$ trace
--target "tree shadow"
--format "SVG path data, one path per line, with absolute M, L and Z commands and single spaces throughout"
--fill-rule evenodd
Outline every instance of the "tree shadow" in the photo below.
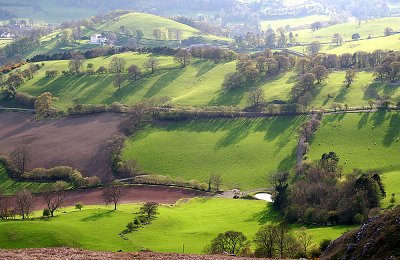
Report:
M 382 125 L 385 120 L 386 114 L 387 111 L 385 110 L 381 110 L 375 113 L 373 113 L 371 120 L 373 120 L 374 124 L 374 126 L 378 126 Z
M 358 123 L 358 129 L 360 129 L 364 127 L 368 122 L 369 118 L 369 113 L 363 113 Z
M 297 154 L 297 146 L 295 146 L 292 150 L 291 154 L 287 156 L 278 164 L 277 169 L 279 171 L 288 171 L 296 164 Z
M 227 147 L 235 144 L 247 137 L 250 133 L 253 126 L 254 120 L 250 119 L 245 119 L 240 123 L 236 124 L 233 128 L 231 128 L 227 134 L 216 143 L 215 148 Z
M 86 217 L 81 219 L 80 221 L 87 222 L 92 221 L 96 221 L 100 219 L 107 218 L 113 217 L 112 216 L 112 212 L 113 214 L 114 210 L 109 210 L 104 212 L 98 213 L 94 213 L 89 216 Z
M 390 146 L 400 134 L 400 122 L 399 113 L 395 113 L 397 114 L 393 114 L 390 118 L 389 123 L 386 133 L 386 134 L 384 138 L 383 143 L 386 146 Z
M 216 66 L 215 63 L 214 63 L 210 61 L 200 60 L 196 60 L 196 61 L 191 64 L 191 65 L 197 69 L 197 72 L 196 77 L 200 77 L 207 73 L 211 70 Z
M 276 222 L 280 220 L 281 219 L 281 215 L 280 217 L 279 212 L 275 211 L 272 206 L 272 203 L 268 203 L 264 209 L 262 211 L 255 213 L 247 220 L 245 221 L 256 221 L 260 224 L 262 225 L 271 222 Z
M 184 69 L 174 69 L 164 73 L 163 75 L 159 77 L 157 81 L 152 84 L 145 95 L 144 96 L 145 98 L 149 98 L 154 96 L 155 95 L 164 88 L 171 84 L 176 79 L 183 74 L 186 69 L 187 68 L 182 68 Z
M 345 85 L 345 86 L 342 87 L 339 92 L 336 96 L 334 100 L 334 102 L 343 103 L 346 99 L 346 97 L 350 89 L 349 87 Z

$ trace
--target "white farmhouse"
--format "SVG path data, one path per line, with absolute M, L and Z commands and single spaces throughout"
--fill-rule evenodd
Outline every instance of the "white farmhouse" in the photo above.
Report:
M 107 41 L 107 39 L 104 35 L 104 37 L 100 34 L 93 34 L 92 36 L 91 34 L 90 42 L 88 43 L 93 44 L 105 44 Z
M 1 34 L 0 37 L 1 38 L 14 38 L 15 36 L 15 35 L 9 32 L 5 32 Z

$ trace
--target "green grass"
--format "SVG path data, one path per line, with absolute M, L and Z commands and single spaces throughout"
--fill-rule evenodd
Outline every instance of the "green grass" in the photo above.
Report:
M 34 193 L 36 193 L 42 191 L 42 190 L 50 185 L 49 183 L 29 182 L 22 182 L 16 181 L 10 178 L 9 177 L 6 171 L 2 165 L 0 165 L 0 191 L 5 195 L 11 195 L 25 188 L 25 189 L 29 190 Z
M 333 151 L 339 155 L 341 164 L 346 172 L 348 172 L 355 168 L 366 170 L 372 170 L 391 171 L 400 169 L 400 143 L 398 139 L 400 135 L 399 129 L 400 125 L 400 115 L 396 112 L 380 112 L 376 113 L 345 114 L 335 115 L 325 115 L 322 126 L 317 131 L 310 147 L 310 151 L 309 155 L 311 159 L 319 159 L 322 154 L 326 152 Z
M 326 15 L 311 15 L 307 16 L 294 18 L 281 19 L 263 20 L 261 22 L 261 26 L 263 30 L 265 30 L 269 28 L 271 28 L 275 30 L 279 28 L 280 27 L 284 27 L 288 25 L 293 28 L 293 27 L 306 26 L 318 21 L 328 21 L 330 20 L 330 16 Z
M 125 251 L 136 251 L 142 249 L 148 249 L 160 252 L 182 252 L 182 245 L 185 244 L 185 253 L 202 253 L 203 249 L 218 233 L 233 229 L 244 233 L 249 239 L 253 238 L 260 225 L 270 222 L 275 222 L 279 218 L 276 212 L 272 211 L 264 202 L 243 200 L 198 198 L 177 205 L 161 206 L 159 210 L 159 214 L 152 224 L 141 228 L 137 231 L 127 235 L 125 240 L 118 235 L 133 218 L 138 209 L 138 204 L 122 205 L 115 212 L 103 206 L 90 206 L 81 211 L 76 211 L 71 208 L 64 210 L 68 213 L 63 213 L 49 220 L 13 221 L 0 221 L 0 248 L 7 248 L 46 247 L 69 246 L 95 250 L 117 251 L 121 249 Z M 324 238 L 333 239 L 352 227 L 341 226 L 339 227 L 312 227 L 307 230 L 313 235 L 313 242 L 317 243 Z
M 316 133 L 311 144 L 309 154 L 310 159 L 315 160 L 320 158 L 322 154 L 331 151 L 336 152 L 340 158 L 340 164 L 343 168 L 345 173 L 349 173 L 355 168 L 366 170 L 377 170 L 383 172 L 382 176 L 388 195 L 383 201 L 383 205 L 388 205 L 390 194 L 395 193 L 398 200 L 400 196 L 400 140 L 400 115 L 396 112 L 379 112 L 377 113 L 370 113 L 331 115 L 324 116 L 323 123 Z
M 207 182 L 211 173 L 218 173 L 222 176 L 225 188 L 238 187 L 242 189 L 260 188 L 270 186 L 266 176 L 279 170 L 288 170 L 294 166 L 296 158 L 296 147 L 298 139 L 297 130 L 304 117 L 296 117 L 286 116 L 277 118 L 243 119 L 222 119 L 187 121 L 165 124 L 148 128 L 128 140 L 123 155 L 125 159 L 132 158 L 137 160 L 141 169 L 146 172 L 154 174 L 169 175 L 173 177 L 181 177 L 186 180 L 195 179 L 202 182 Z
M 221 104 L 231 104 L 245 100 L 244 93 L 240 100 L 236 101 L 236 94 L 232 94 L 232 102 L 229 101 L 229 95 L 226 100 L 221 100 L 220 96 L 223 95 L 221 87 L 225 74 L 235 70 L 235 62 L 216 64 L 210 61 L 204 60 L 194 60 L 192 64 L 186 68 L 182 69 L 173 62 L 173 57 L 167 56 L 157 56 L 160 60 L 160 66 L 155 73 L 144 78 L 136 82 L 132 82 L 126 79 L 120 91 L 113 86 L 113 74 L 95 75 L 87 75 L 78 77 L 74 75 L 65 76 L 61 75 L 55 78 L 51 79 L 45 77 L 45 71 L 55 69 L 60 71 L 64 70 L 68 70 L 68 61 L 53 61 L 45 62 L 45 66 L 38 72 L 32 80 L 28 80 L 18 88 L 19 91 L 36 96 L 48 91 L 60 99 L 54 104 L 57 108 L 64 109 L 75 104 L 110 104 L 114 102 L 120 102 L 126 104 L 133 104 L 143 99 L 164 97 L 167 96 L 171 98 L 173 103 L 178 105 L 205 106 L 214 104 L 213 100 L 217 100 Z M 142 67 L 146 60 L 153 55 L 147 54 L 126 53 L 117 55 L 127 60 L 127 67 L 132 64 Z M 101 65 L 107 66 L 113 57 L 101 57 L 96 59 L 86 60 L 85 63 L 93 63 L 95 71 Z
M 6 45 L 12 41 L 12 39 L 0 39 L 0 49 L 1 49 Z

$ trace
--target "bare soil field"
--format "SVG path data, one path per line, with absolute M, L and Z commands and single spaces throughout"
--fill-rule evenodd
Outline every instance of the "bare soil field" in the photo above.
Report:
M 49 168 L 57 166 L 69 166 L 78 169 L 85 176 L 97 176 L 103 181 L 108 181 L 113 178 L 109 164 L 109 160 L 110 156 L 106 148 L 106 140 L 116 132 L 122 116 L 111 114 L 107 114 L 67 117 L 55 120 L 46 120 L 36 121 L 30 113 L 5 112 L 0 114 L 0 154 L 9 154 L 19 146 L 26 145 L 30 148 L 32 155 L 32 161 L 29 167 L 31 169 L 39 167 Z
M 246 260 L 255 259 L 253 258 L 247 258 L 226 256 L 214 255 L 186 255 L 170 253 L 137 252 L 135 253 L 123 253 L 121 252 L 117 253 L 103 252 L 89 251 L 77 249 L 65 248 L 45 248 L 43 249 L 1 250 L 0 251 L 0 259 L 11 260 L 37 260 L 41 259 L 52 260 L 99 260 L 103 259 L 112 260 L 127 260 L 134 259 L 149 260 L 153 259 L 162 260 L 226 260 L 233 259 Z
M 125 186 L 126 194 L 123 198 L 120 203 L 150 202 L 154 202 L 162 204 L 173 204 L 180 199 L 197 197 L 202 196 L 208 196 L 208 194 L 204 192 L 187 189 L 173 187 L 141 185 Z M 99 205 L 104 204 L 103 200 L 102 193 L 105 188 L 96 188 L 94 189 L 74 190 L 66 191 L 66 198 L 63 207 L 72 206 L 79 202 L 85 205 Z M 47 207 L 41 194 L 34 194 L 34 210 L 40 210 Z M 10 205 L 15 205 L 14 201 L 15 197 L 8 197 Z

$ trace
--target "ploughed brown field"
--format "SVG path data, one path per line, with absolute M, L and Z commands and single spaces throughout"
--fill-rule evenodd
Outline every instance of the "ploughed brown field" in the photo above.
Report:
M 177 201 L 184 198 L 190 198 L 202 196 L 208 196 L 207 193 L 193 190 L 173 187 L 141 185 L 132 185 L 124 187 L 126 190 L 126 194 L 120 202 L 121 203 L 150 202 L 154 202 L 162 204 L 173 204 Z M 83 203 L 85 205 L 97 205 L 104 204 L 104 200 L 102 196 L 102 193 L 105 188 L 93 188 L 95 189 L 74 190 L 66 191 L 66 198 L 63 204 L 63 207 L 72 206 L 79 202 Z M 34 194 L 34 210 L 40 210 L 47 207 L 41 194 Z M 15 197 L 12 196 L 8 198 L 10 205 L 14 205 L 14 201 Z
M 100 260 L 104 259 L 111 260 L 127 260 L 134 259 L 149 260 L 153 259 L 162 260 L 227 260 L 231 259 L 248 260 L 255 258 L 247 258 L 212 255 L 186 255 L 170 253 L 137 252 L 133 253 L 123 253 L 121 252 L 117 253 L 103 252 L 89 251 L 77 249 L 63 248 L 45 248 L 43 249 L 31 249 L 9 250 L 0 250 L 0 259 L 27 260 L 37 260 L 41 259 L 52 260 Z
M 26 145 L 30 148 L 32 155 L 32 162 L 29 168 L 31 169 L 40 167 L 49 168 L 57 166 L 69 166 L 78 169 L 85 176 L 97 176 L 103 181 L 110 181 L 113 177 L 109 164 L 110 155 L 106 148 L 106 139 L 110 138 L 116 131 L 121 120 L 121 116 L 113 114 L 90 115 L 67 117 L 55 120 L 46 120 L 36 121 L 30 113 L 5 112 L 0 114 L 0 154 L 9 154 L 19 146 Z

